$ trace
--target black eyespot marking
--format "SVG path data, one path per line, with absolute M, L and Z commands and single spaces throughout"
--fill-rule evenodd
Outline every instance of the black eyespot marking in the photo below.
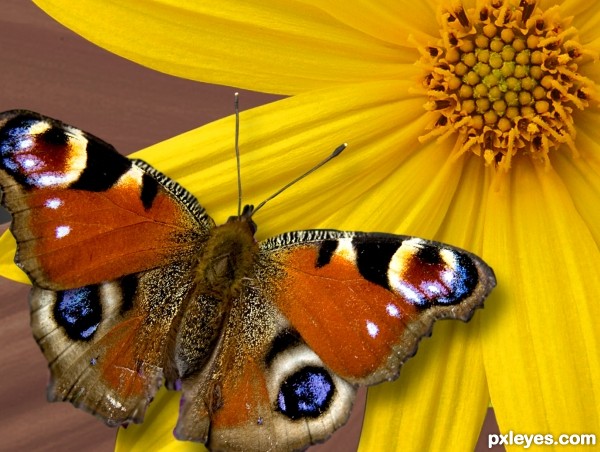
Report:
M 132 161 L 118 153 L 111 145 L 100 140 L 90 135 L 85 135 L 88 140 L 87 147 L 87 159 L 86 166 L 78 180 L 71 185 L 71 188 L 95 192 L 105 191 L 111 188 L 119 179 L 124 174 L 132 167 Z
M 330 261 L 338 245 L 338 240 L 326 240 L 322 242 L 322 243 L 319 249 L 317 260 L 316 265 L 315 263 L 316 268 L 320 268 L 330 263 Z
M 317 418 L 327 411 L 335 393 L 335 385 L 329 373 L 324 368 L 313 366 L 308 366 L 301 369 L 290 376 L 283 382 L 280 388 L 277 400 L 277 410 L 292 420 L 297 420 L 305 418 Z
M 64 130 L 60 128 L 56 127 L 52 127 L 47 130 L 38 136 L 38 140 L 50 146 L 55 146 L 59 147 L 67 145 L 68 141 L 68 137 Z
M 54 308 L 54 316 L 56 321 L 65 331 L 68 336 L 72 339 L 86 341 L 91 340 L 102 318 L 102 307 L 98 290 L 98 286 L 87 286 L 81 288 L 57 292 L 57 299 Z
M 390 289 L 387 274 L 390 261 L 396 251 L 397 251 L 401 243 L 369 240 L 365 238 L 357 237 L 353 239 L 353 245 L 356 251 L 358 269 L 361 275 L 370 282 L 377 284 L 389 290 Z
M 437 265 L 444 263 L 439 253 L 439 249 L 433 246 L 427 245 L 422 245 L 418 250 L 416 254 L 416 258 L 424 264 Z
M 122 292 L 122 302 L 120 310 L 121 315 L 125 314 L 128 311 L 133 307 L 133 303 L 137 290 L 138 278 L 134 275 L 128 275 L 121 279 L 120 283 L 120 287 Z
M 158 192 L 158 184 L 155 179 L 148 175 L 149 174 L 144 173 L 142 180 L 142 185 L 141 198 L 143 205 L 146 210 L 150 209 Z
M 301 341 L 297 331 L 287 329 L 282 331 L 277 335 L 273 341 L 269 350 L 265 358 L 265 365 L 270 366 L 273 361 L 278 354 L 290 348 L 297 346 Z

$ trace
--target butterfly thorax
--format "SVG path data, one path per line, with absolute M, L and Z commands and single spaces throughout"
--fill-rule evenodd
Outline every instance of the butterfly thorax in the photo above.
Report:
M 233 217 L 226 223 L 213 229 L 209 238 L 204 247 L 197 273 L 197 279 L 203 287 L 203 291 L 208 294 L 214 294 L 226 299 L 238 296 L 244 279 L 252 275 L 256 257 L 258 252 L 258 245 L 254 238 L 255 226 L 250 217 L 242 215 L 238 217 Z

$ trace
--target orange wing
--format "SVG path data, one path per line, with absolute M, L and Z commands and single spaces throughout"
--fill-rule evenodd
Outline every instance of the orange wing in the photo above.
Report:
M 18 243 L 16 262 L 39 287 L 59 290 L 92 284 L 157 267 L 196 252 L 198 244 L 214 224 L 194 198 L 179 186 L 142 162 L 130 160 L 116 152 L 112 146 L 86 133 L 55 120 L 31 112 L 12 111 L 0 114 L 0 185 L 4 193 L 2 202 L 13 215 L 12 231 Z
M 272 287 L 262 288 L 303 339 L 333 372 L 353 383 L 374 384 L 397 376 L 401 364 L 415 353 L 419 339 L 430 333 L 434 320 L 444 318 L 469 319 L 495 285 L 494 273 L 481 259 L 467 252 L 439 243 L 411 237 L 321 230 L 288 233 L 263 242 L 262 251 L 275 270 L 267 281 Z

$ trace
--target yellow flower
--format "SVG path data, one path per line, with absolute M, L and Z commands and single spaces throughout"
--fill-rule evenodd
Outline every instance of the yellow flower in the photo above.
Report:
M 400 380 L 370 389 L 361 447 L 365 450 L 472 450 L 490 399 L 502 433 L 547 434 L 600 433 L 600 333 L 598 329 L 600 281 L 600 136 L 597 85 L 600 75 L 596 56 L 600 49 L 600 3 L 587 0 L 529 0 L 327 1 L 261 2 L 156 0 L 144 2 L 37 0 L 40 6 L 62 23 L 102 47 L 157 70 L 191 79 L 295 96 L 245 113 L 241 118 L 244 188 L 257 201 L 341 142 L 350 143 L 344 156 L 270 204 L 259 216 L 259 239 L 285 230 L 314 227 L 388 231 L 437 239 L 478 252 L 495 270 L 500 286 L 469 325 L 452 322 L 439 324 L 432 339 L 423 342 L 417 357 L 404 366 Z M 191 190 L 218 221 L 234 211 L 234 174 L 230 166 L 232 120 L 226 119 L 145 150 L 143 157 Z M 154 434 L 167 441 L 177 412 L 153 419 Z M 132 427 L 119 437 L 125 447 L 137 439 Z

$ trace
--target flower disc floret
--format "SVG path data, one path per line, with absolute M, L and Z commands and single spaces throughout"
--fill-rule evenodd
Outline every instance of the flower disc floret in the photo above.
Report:
M 517 154 L 528 154 L 549 164 L 549 152 L 565 145 L 576 155 L 573 112 L 587 108 L 595 93 L 593 82 L 579 73 L 579 66 L 585 57 L 594 56 L 579 43 L 577 30 L 570 25 L 570 20 L 561 17 L 558 5 L 542 11 L 533 0 L 510 1 L 506 0 L 489 0 L 480 7 L 467 10 L 462 6 L 440 12 L 441 36 L 437 44 L 423 48 L 421 62 L 426 70 L 423 82 L 428 98 L 425 108 L 432 113 L 433 119 L 429 132 L 420 139 L 425 140 L 435 136 L 443 138 L 456 135 L 455 151 L 460 154 L 470 151 L 484 158 L 486 164 L 493 164 L 505 170 L 510 168 L 512 158 Z

